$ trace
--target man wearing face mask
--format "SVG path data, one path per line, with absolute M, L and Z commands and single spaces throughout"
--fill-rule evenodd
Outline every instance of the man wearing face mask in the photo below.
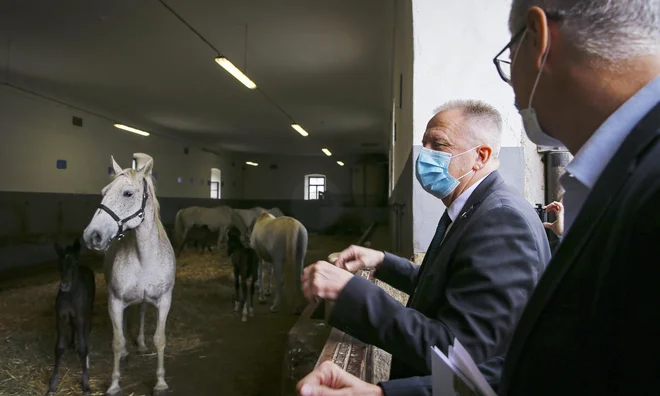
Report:
M 484 103 L 476 101 L 455 101 L 447 104 L 430 120 L 423 138 L 423 147 L 416 162 L 416 176 L 423 189 L 443 202 L 446 208 L 421 266 L 391 254 L 354 246 L 340 253 L 334 265 L 324 262 L 318 262 L 306 268 L 303 277 L 303 292 L 308 299 L 319 298 L 336 301 L 330 320 L 331 325 L 363 341 L 379 347 L 393 354 L 390 377 L 395 378 L 428 375 L 431 371 L 431 346 L 437 346 L 445 352 L 457 337 L 478 364 L 493 359 L 493 377 L 499 377 L 500 356 L 505 353 L 517 320 L 550 258 L 550 251 L 542 223 L 532 206 L 517 192 L 506 185 L 497 170 L 502 126 L 501 116 L 497 110 Z M 375 269 L 377 278 L 410 295 L 406 308 L 373 283 L 351 273 L 365 268 Z
M 660 0 L 513 0 L 509 23 L 513 38 L 496 61 L 501 77 L 512 85 L 528 136 L 536 144 L 566 146 L 574 156 L 563 177 L 565 214 L 563 239 L 519 322 L 506 359 L 500 393 L 504 395 L 641 395 L 658 394 L 660 387 L 660 337 L 658 242 L 660 238 L 660 47 Z M 512 61 L 509 74 L 507 50 Z

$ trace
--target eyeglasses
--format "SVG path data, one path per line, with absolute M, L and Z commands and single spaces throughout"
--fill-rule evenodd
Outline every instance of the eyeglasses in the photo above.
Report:
M 511 51 L 514 45 L 523 35 L 527 28 L 528 27 L 523 27 L 516 33 L 505 47 L 494 57 L 493 61 L 500 76 L 504 82 L 511 85 L 511 66 L 512 62 Z M 546 12 L 546 18 L 550 21 L 558 22 L 564 19 L 564 12 Z
M 505 47 L 494 57 L 493 61 L 500 76 L 504 82 L 510 84 L 511 80 L 511 60 L 512 58 L 510 53 L 513 46 L 522 36 L 527 28 L 525 26 L 516 33 Z

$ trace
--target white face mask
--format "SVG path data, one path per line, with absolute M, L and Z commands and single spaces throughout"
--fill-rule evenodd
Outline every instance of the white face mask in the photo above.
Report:
M 542 63 L 535 81 L 530 97 L 528 107 L 524 109 L 520 109 L 516 103 L 516 105 L 522 118 L 524 128 L 528 139 L 537 145 L 563 148 L 565 147 L 563 143 L 544 132 L 539 123 L 535 110 L 532 106 L 532 101 L 538 84 L 540 79 L 541 73 L 546 61 L 549 52 L 550 42 L 550 37 L 548 37 L 548 48 L 546 52 L 543 56 Z M 522 36 L 511 64 L 512 69 L 517 58 L 518 53 L 527 33 L 527 30 Z

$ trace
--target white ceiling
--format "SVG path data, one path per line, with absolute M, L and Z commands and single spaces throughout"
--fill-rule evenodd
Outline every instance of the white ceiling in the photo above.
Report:
M 290 128 L 290 121 L 258 91 L 249 90 L 214 63 L 215 52 L 156 0 L 19 0 L 0 0 L 0 80 L 31 90 L 92 110 L 127 124 L 156 133 L 176 135 L 210 149 L 275 154 L 322 154 L 319 149 L 326 146 L 339 155 L 386 151 L 391 103 L 391 72 L 393 37 L 393 0 L 164 0 L 239 68 L 246 68 L 248 76 L 280 106 L 310 133 L 310 138 L 303 138 Z M 379 143 L 365 148 L 363 143 Z

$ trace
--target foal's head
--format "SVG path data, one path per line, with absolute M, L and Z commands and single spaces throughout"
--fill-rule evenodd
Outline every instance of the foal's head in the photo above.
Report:
M 242 235 L 240 231 L 237 227 L 233 226 L 227 231 L 227 255 L 230 256 L 237 250 L 243 247 L 242 239 Z
M 75 282 L 77 278 L 78 272 L 79 255 L 81 246 L 78 239 L 76 238 L 72 245 L 62 248 L 59 244 L 55 243 L 54 246 L 59 258 L 60 286 L 60 291 L 67 292 L 75 287 Z
M 148 196 L 147 179 L 152 174 L 153 160 L 149 159 L 147 163 L 138 170 L 128 169 L 123 170 L 112 157 L 113 168 L 116 176 L 113 181 L 102 190 L 103 198 L 100 207 L 85 230 L 83 236 L 88 248 L 96 250 L 106 250 L 114 238 L 121 239 L 126 231 L 136 228 L 140 225 L 145 217 L 144 209 Z

